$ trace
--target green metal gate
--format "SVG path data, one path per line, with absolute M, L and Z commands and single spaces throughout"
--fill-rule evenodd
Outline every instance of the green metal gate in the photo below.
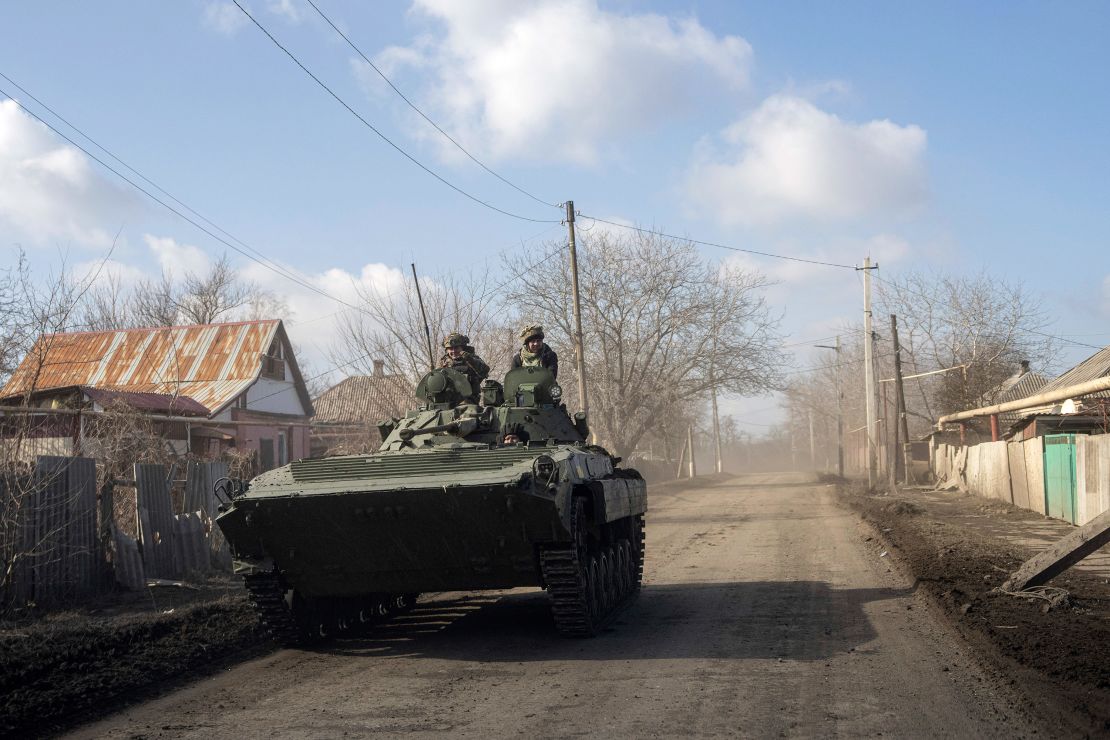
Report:
M 1046 513 L 1051 517 L 1062 519 L 1075 524 L 1077 505 L 1075 434 L 1056 434 L 1044 436 L 1044 468 Z

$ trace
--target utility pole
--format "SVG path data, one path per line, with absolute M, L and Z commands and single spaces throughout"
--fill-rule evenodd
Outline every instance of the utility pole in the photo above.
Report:
M 873 342 L 871 294 L 871 269 L 877 269 L 878 265 L 872 266 L 869 255 L 864 261 L 863 271 L 864 293 L 864 350 L 865 394 L 868 478 L 869 489 L 875 485 L 877 474 L 876 443 L 876 393 L 873 360 Z
M 896 395 L 896 404 L 898 419 L 898 429 L 900 429 L 903 445 L 903 452 L 901 456 L 903 468 L 903 481 L 907 486 L 910 481 L 910 466 L 908 457 L 905 453 L 910 442 L 908 432 L 908 419 L 906 409 L 900 350 L 901 350 L 898 334 L 896 316 L 891 314 L 892 340 L 894 351 L 894 360 Z M 896 431 L 896 448 L 898 437 Z
M 712 388 L 711 403 L 714 432 L 715 458 L 715 472 L 719 474 L 723 472 L 723 466 L 721 442 L 716 386 L 713 369 L 711 364 L 710 373 L 710 383 Z
M 689 477 L 692 478 L 696 477 L 696 468 L 693 443 L 692 430 L 692 426 L 688 426 L 687 435 L 687 444 L 689 451 Z
M 837 416 L 837 472 L 839 477 L 843 478 L 844 468 L 843 422 L 840 363 L 841 349 L 840 335 L 837 335 L 835 346 L 817 345 L 817 347 L 836 350 L 835 381 Z
M 588 399 L 586 382 L 580 301 L 574 221 L 575 217 L 573 201 L 566 201 L 566 219 L 569 237 L 569 256 L 572 285 L 573 310 L 575 321 L 575 345 L 577 365 L 578 385 L 581 411 L 588 415 Z
M 813 411 L 811 407 L 808 411 L 809 435 L 810 458 L 811 468 L 816 471 L 816 460 L 815 443 L 814 422 Z

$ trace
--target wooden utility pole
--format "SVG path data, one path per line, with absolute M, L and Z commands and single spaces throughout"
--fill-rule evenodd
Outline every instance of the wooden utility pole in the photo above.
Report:
M 572 287 L 573 310 L 575 322 L 575 344 L 580 405 L 580 409 L 588 415 L 589 408 L 586 382 L 580 299 L 576 250 L 574 201 L 568 200 L 566 204 L 566 220 L 568 228 L 569 242 L 569 255 Z
M 906 409 L 900 350 L 896 316 L 891 314 L 892 341 L 894 349 L 894 360 L 897 422 L 895 436 L 896 455 L 901 460 L 903 471 L 903 483 L 908 485 L 910 481 L 910 466 L 907 452 L 909 448 L 908 421 Z M 901 451 L 898 448 L 899 432 L 901 437 L 902 445 Z
M 871 269 L 877 269 L 878 265 L 872 266 L 870 256 L 864 259 L 863 269 L 864 295 L 864 362 L 867 456 L 868 476 L 868 487 L 874 486 L 877 476 L 876 439 L 876 393 L 873 360 L 873 341 L 871 295 Z

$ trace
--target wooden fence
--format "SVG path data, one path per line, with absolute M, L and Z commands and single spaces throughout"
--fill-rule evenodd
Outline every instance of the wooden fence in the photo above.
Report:
M 175 507 L 171 489 L 173 471 L 162 465 L 138 464 L 134 466 L 134 526 L 121 527 L 112 512 L 118 508 L 114 499 L 126 490 L 109 485 L 97 492 L 96 461 L 90 458 L 39 456 L 32 470 L 0 477 L 0 531 L 5 569 L 11 574 L 0 580 L 0 607 L 10 608 L 31 605 L 48 608 L 79 603 L 112 588 L 114 583 L 129 589 L 143 589 L 151 578 L 175 580 L 200 576 L 212 570 L 230 570 L 230 551 L 214 520 L 218 510 L 212 485 L 227 473 L 226 462 L 193 462 L 187 463 L 183 503 Z
M 935 446 L 932 459 L 933 471 L 941 487 L 954 486 L 970 493 L 1007 502 L 1046 515 L 1043 438 L 1015 442 L 999 441 L 966 446 L 940 444 Z M 1076 506 L 1076 524 L 1083 524 L 1110 508 L 1110 435 L 1077 435 L 1075 440 Z

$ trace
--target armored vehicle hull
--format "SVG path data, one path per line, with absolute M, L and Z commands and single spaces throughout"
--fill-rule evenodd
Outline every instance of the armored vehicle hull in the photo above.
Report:
M 553 410 L 534 406 L 488 408 L 474 424 L 457 408 L 416 412 L 390 429 L 382 450 L 374 454 L 302 460 L 256 477 L 245 491 L 237 491 L 217 521 L 232 546 L 237 572 L 243 575 L 260 614 L 282 642 L 300 642 L 347 629 L 411 606 L 417 593 L 539 586 L 550 591 L 556 627 L 568 635 L 593 635 L 615 608 L 640 588 L 643 563 L 643 515 L 646 510 L 646 484 L 635 471 L 615 468 L 613 456 L 581 440 L 549 438 L 540 443 L 507 420 L 517 414 L 534 422 Z M 496 440 L 508 427 L 530 440 L 507 445 L 481 438 L 484 425 Z M 439 435 L 438 428 L 456 424 L 460 413 L 471 436 Z M 575 435 L 574 426 L 566 421 L 561 436 Z

